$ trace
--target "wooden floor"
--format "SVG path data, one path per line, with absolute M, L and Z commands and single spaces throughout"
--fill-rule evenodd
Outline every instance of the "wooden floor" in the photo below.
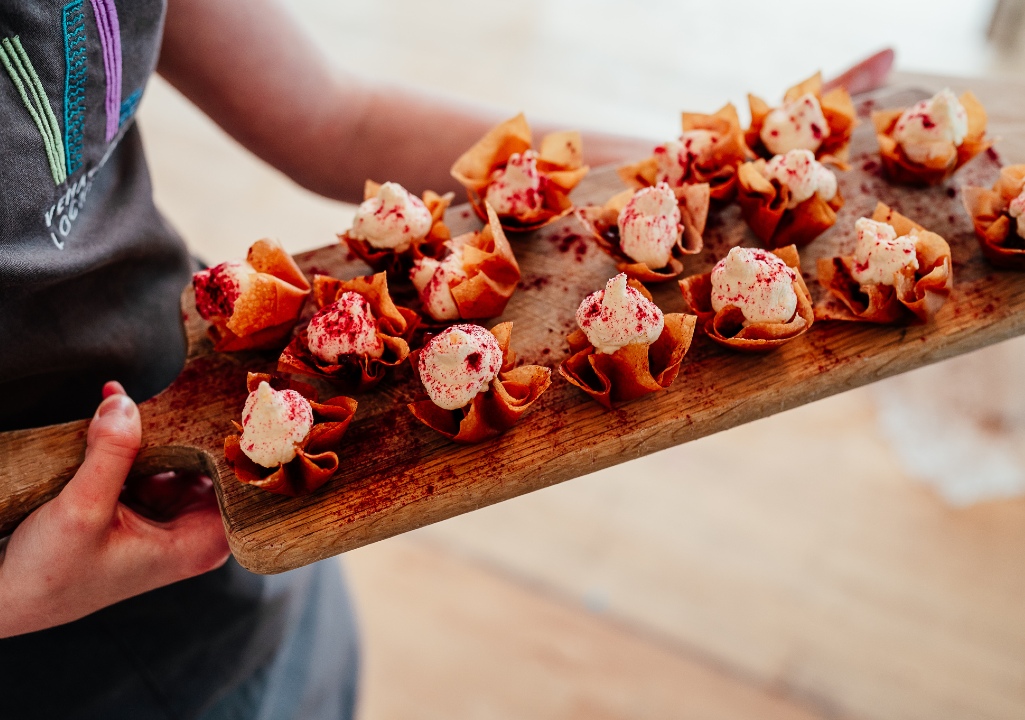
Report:
M 574 617 L 616 630 L 596 653 L 612 658 L 624 652 L 612 638 L 626 635 L 650 649 L 652 662 L 665 655 L 702 666 L 724 683 L 776 698 L 792 711 L 827 717 L 890 718 L 1016 718 L 1025 706 L 1025 570 L 1025 501 L 993 503 L 951 511 L 928 490 L 902 476 L 887 445 L 877 433 L 869 395 L 853 392 L 440 524 L 399 539 L 350 553 L 347 559 L 360 605 L 383 624 L 367 623 L 370 678 L 374 676 L 373 646 L 398 643 L 426 667 L 443 657 L 449 683 L 496 652 L 507 673 L 527 672 L 584 628 Z M 465 648 L 456 667 L 444 646 L 409 629 L 404 616 L 422 617 L 421 602 L 442 605 L 429 619 L 454 638 L 475 632 L 478 602 L 476 576 L 506 590 L 505 620 L 484 646 Z M 409 555 L 438 558 L 424 566 L 464 567 L 465 583 L 427 572 L 397 600 L 378 584 L 382 563 L 403 576 Z M 561 693 L 592 681 L 588 658 L 559 665 L 565 688 L 548 691 L 547 711 L 525 714 L 511 706 L 497 717 L 572 717 L 561 703 Z M 675 666 L 678 714 L 620 709 L 609 717 L 704 717 L 683 711 L 699 690 L 689 687 L 683 667 Z M 563 632 L 546 631 L 539 637 L 555 648 L 523 647 L 525 632 L 533 639 L 535 602 L 566 618 Z M 640 659 L 618 678 L 634 699 L 648 698 Z M 729 704 L 736 694 L 721 685 L 704 685 L 700 692 L 714 694 L 731 717 L 761 717 L 764 713 L 744 713 Z M 405 711 L 366 717 L 444 717 L 411 703 Z M 606 681 L 590 686 L 607 691 Z
M 852 392 L 361 549 L 343 558 L 360 616 L 365 650 L 360 720 L 726 718 L 988 719 L 1025 717 L 1025 499 L 1010 499 L 956 509 L 906 473 L 878 428 L 872 390 Z M 747 88 L 773 96 L 817 66 L 832 70 L 901 36 L 906 68 L 1002 75 L 1022 69 L 1022 58 L 992 58 L 979 36 L 986 13 L 946 1 L 927 42 L 895 31 L 914 18 L 885 23 L 871 19 L 891 3 L 869 2 L 863 18 L 804 20 L 812 32 L 812 61 L 758 44 L 775 27 L 758 2 L 742 3 L 744 24 L 708 8 L 683 16 L 684 3 L 655 2 L 638 17 L 609 2 L 450 3 L 446 8 L 459 25 L 408 0 L 360 4 L 305 0 L 292 3 L 336 60 L 493 103 L 600 127 L 666 137 L 676 131 L 678 109 L 712 110 L 725 98 L 740 103 Z M 197 252 L 213 262 L 241 255 L 255 238 L 275 235 L 294 251 L 326 244 L 350 222 L 351 208 L 311 197 L 238 149 L 163 84 L 153 84 L 140 111 L 159 203 Z M 690 24 L 731 28 L 734 52 L 723 52 L 720 34 L 697 32 L 678 44 L 671 33 Z M 714 55 L 717 63 L 703 75 L 693 68 Z M 588 42 L 565 29 L 584 27 Z

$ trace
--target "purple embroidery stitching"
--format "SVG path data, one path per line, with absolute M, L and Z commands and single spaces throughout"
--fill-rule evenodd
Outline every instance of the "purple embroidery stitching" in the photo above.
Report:
M 120 126 L 122 81 L 122 58 L 119 23 L 114 0 L 90 0 L 98 27 L 105 68 L 106 80 L 105 108 L 106 114 L 106 141 L 110 142 L 116 134 Z

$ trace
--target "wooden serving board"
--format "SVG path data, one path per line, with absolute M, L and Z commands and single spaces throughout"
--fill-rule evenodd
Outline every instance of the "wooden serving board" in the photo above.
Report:
M 186 367 L 170 388 L 141 406 L 145 447 L 135 471 L 201 468 L 214 478 L 232 551 L 241 564 L 258 573 L 277 573 L 357 547 L 1015 336 L 1025 332 L 1025 275 L 998 271 L 985 264 L 960 201 L 961 184 L 992 185 L 1000 167 L 994 152 L 975 159 L 944 187 L 919 190 L 890 186 L 879 174 L 875 140 L 866 113 L 877 107 L 906 106 L 926 95 L 922 92 L 886 90 L 857 104 L 864 123 L 855 132 L 850 171 L 839 176 L 845 202 L 836 226 L 801 253 L 805 275 L 818 300 L 822 294 L 814 280 L 815 258 L 852 249 L 854 220 L 871 212 L 878 198 L 947 239 L 952 247 L 955 282 L 953 294 L 932 325 L 885 327 L 845 323 L 817 323 L 806 336 L 764 357 L 734 354 L 698 336 L 671 389 L 607 411 L 553 373 L 553 384 L 519 425 L 497 439 L 475 446 L 457 446 L 415 421 L 405 406 L 417 390 L 407 365 L 371 393 L 358 396 L 358 412 L 346 436 L 338 474 L 316 493 L 302 498 L 283 498 L 237 482 L 222 453 L 223 441 L 246 400 L 246 372 L 273 370 L 276 354 L 214 354 L 188 289 L 183 296 L 183 316 L 190 349 Z M 582 297 L 601 287 L 617 270 L 571 217 L 533 234 L 512 238 L 524 277 L 500 321 L 514 320 L 513 347 L 523 361 L 556 367 L 566 354 L 565 337 L 574 327 L 574 312 Z M 9 532 L 30 510 L 57 493 L 83 457 L 86 421 L 57 426 L 0 434 L 0 531 Z M 705 272 L 735 244 L 757 245 L 735 206 L 711 215 L 703 253 L 689 260 L 687 274 Z M 335 244 L 296 257 L 303 271 L 349 278 L 368 271 Z M 622 188 L 613 168 L 591 173 L 574 194 L 577 204 L 600 203 Z M 651 287 L 657 304 L 668 313 L 685 309 L 676 282 Z M 447 218 L 455 234 L 481 226 L 466 205 L 451 209 Z

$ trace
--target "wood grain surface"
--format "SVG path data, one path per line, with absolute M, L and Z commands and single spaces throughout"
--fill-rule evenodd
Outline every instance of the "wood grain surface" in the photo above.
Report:
M 981 258 L 957 189 L 963 184 L 990 185 L 1000 166 L 994 153 L 973 160 L 946 186 L 924 190 L 892 187 L 880 176 L 871 126 L 866 121 L 856 130 L 850 170 L 839 177 L 846 202 L 835 227 L 802 252 L 802 265 L 814 293 L 821 296 L 813 275 L 815 259 L 853 248 L 853 220 L 870 213 L 878 199 L 948 239 L 953 251 L 955 290 L 933 325 L 894 327 L 818 322 L 806 336 L 764 357 L 736 355 L 699 337 L 682 365 L 679 378 L 670 389 L 607 412 L 559 377 L 519 426 L 491 442 L 469 447 L 454 445 L 415 421 L 404 406 L 417 390 L 406 366 L 371 393 L 357 396 L 360 405 L 342 450 L 339 474 L 313 495 L 286 499 L 236 482 L 223 457 L 222 444 L 245 400 L 245 373 L 273 368 L 275 356 L 255 353 L 213 354 L 187 289 L 183 301 L 183 319 L 191 346 L 185 370 L 167 391 L 141 405 L 145 446 L 136 470 L 142 473 L 169 467 L 199 467 L 213 475 L 233 553 L 244 566 L 261 573 L 281 572 L 375 541 L 996 342 L 1025 332 L 1025 276 L 991 269 Z M 615 264 L 588 239 L 574 218 L 569 218 L 536 233 L 512 239 L 523 273 L 522 285 L 499 321 L 514 321 L 512 345 L 523 361 L 556 366 L 566 353 L 565 336 L 573 329 L 576 305 L 615 273 Z M 25 514 L 60 490 L 82 458 L 86 422 L 0 434 L 0 530 L 9 531 Z M 705 272 L 735 244 L 757 245 L 733 206 L 710 217 L 705 252 L 689 260 L 687 274 Z M 296 257 L 302 269 L 348 279 L 368 270 L 336 244 Z M 574 193 L 577 204 L 600 203 L 622 188 L 612 167 L 593 172 Z M 918 91 L 889 89 L 857 103 L 863 121 L 875 107 L 904 106 L 924 96 Z M 665 312 L 683 311 L 683 300 L 674 282 L 650 288 Z M 481 226 L 465 205 L 450 209 L 448 219 L 454 233 Z M 398 291 L 399 302 L 411 296 Z

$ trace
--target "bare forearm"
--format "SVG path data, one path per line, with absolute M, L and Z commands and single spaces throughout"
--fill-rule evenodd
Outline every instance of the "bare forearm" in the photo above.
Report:
M 395 181 L 417 194 L 428 188 L 439 192 L 461 189 L 451 176 L 449 170 L 454 161 L 493 126 L 515 114 L 514 110 L 503 111 L 425 93 L 407 87 L 382 85 L 362 90 L 364 112 L 358 124 L 344 137 L 338 137 L 315 159 L 321 162 L 306 164 L 300 171 L 307 180 L 292 176 L 308 187 L 328 196 L 341 198 L 361 194 L 365 178 Z M 637 159 L 651 152 L 655 142 L 606 133 L 584 132 L 584 161 L 594 166 Z M 533 124 L 536 144 L 544 133 L 567 128 L 542 122 Z M 340 91 L 339 105 L 352 91 L 350 87 Z
M 284 10 L 272 0 L 248 0 L 247 4 L 217 0 L 170 0 L 159 70 L 178 89 L 246 148 L 302 185 L 325 196 L 350 201 L 361 199 L 364 179 L 393 180 L 418 193 L 427 188 L 442 191 L 456 187 L 448 172 L 453 160 L 495 124 L 514 113 L 441 98 L 398 86 L 373 85 L 352 74 L 333 70 Z M 653 142 L 600 133 L 585 133 L 585 160 L 594 165 L 635 158 L 650 152 Z M 538 136 L 557 127 L 538 126 Z

